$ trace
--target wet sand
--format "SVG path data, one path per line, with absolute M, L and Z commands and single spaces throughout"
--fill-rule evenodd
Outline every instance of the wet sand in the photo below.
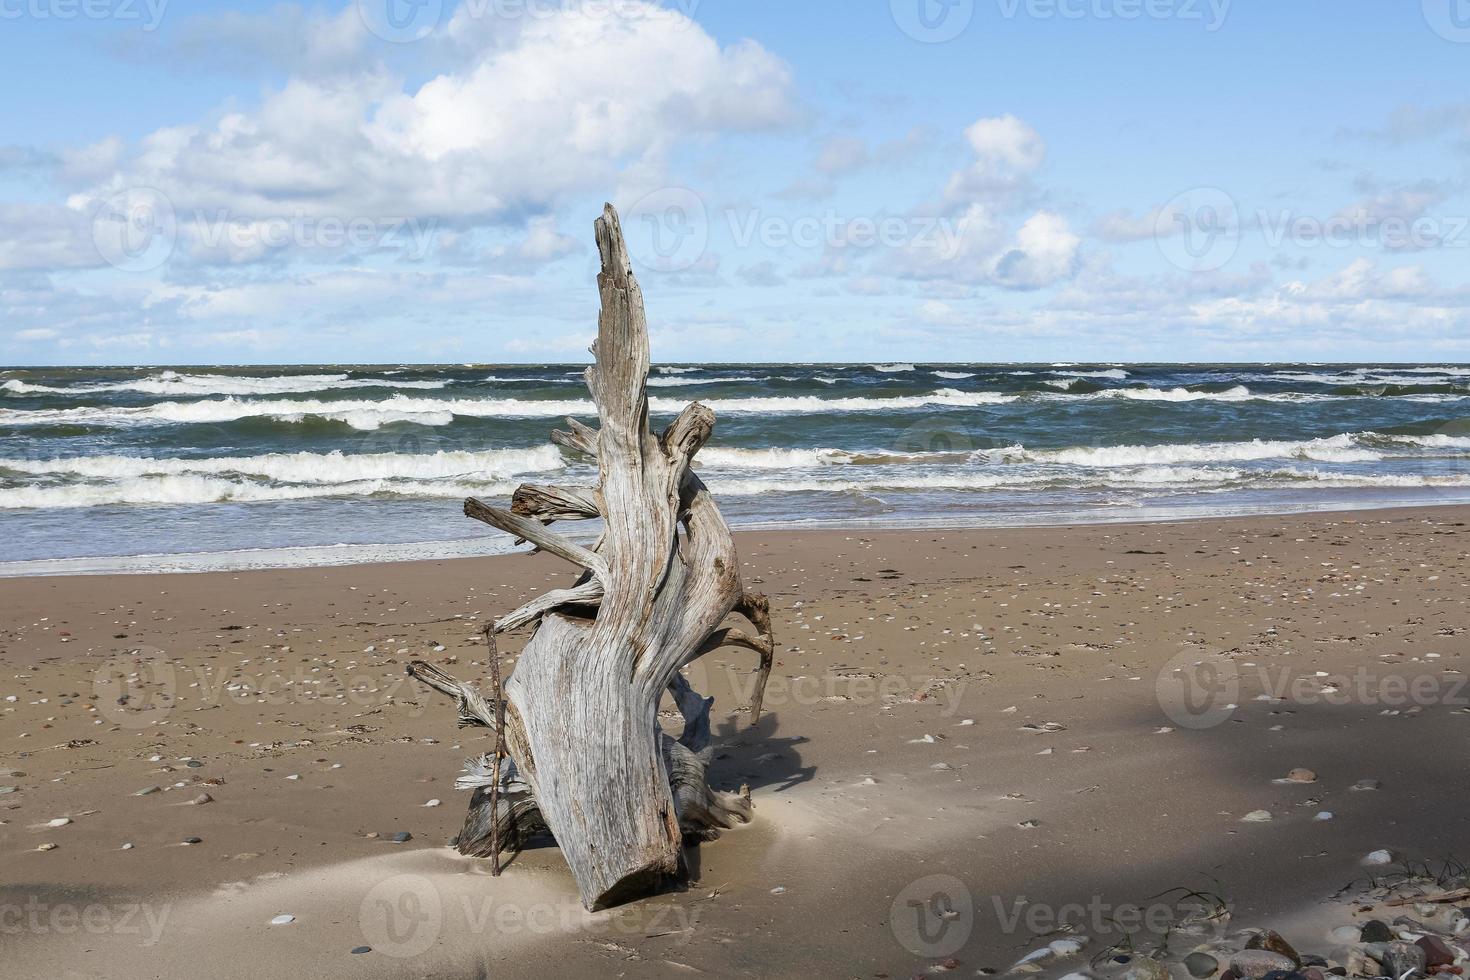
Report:
M 1313 907 L 1364 873 L 1362 855 L 1381 847 L 1415 860 L 1465 859 L 1470 792 L 1459 772 L 1470 715 L 1465 656 L 1470 508 L 1442 508 L 1159 524 L 1010 530 L 766 532 L 738 535 L 746 583 L 769 594 L 780 650 L 760 723 L 745 723 L 752 661 L 739 649 L 717 652 L 690 673 L 722 721 L 712 777 L 727 788 L 750 785 L 756 821 L 689 853 L 692 885 L 609 913 L 584 914 L 554 846 L 518 854 L 501 878 L 447 848 L 469 799 L 452 785 L 461 761 L 487 747 L 481 733 L 456 730 L 449 703 L 402 676 L 405 661 L 427 658 L 468 679 L 486 675 L 479 625 L 573 574 L 554 558 L 524 556 L 254 572 L 0 580 L 0 961 L 7 976 L 116 977 L 256 976 L 459 977 L 530 975 L 904 976 L 999 969 L 1064 933 L 1090 937 L 1080 964 L 1118 938 L 1115 921 L 1180 885 L 1227 898 L 1237 924 L 1310 923 Z M 1329 945 L 1312 925 L 1288 937 L 1303 951 Z M 1318 774 L 1308 785 L 1274 782 L 1298 766 Z

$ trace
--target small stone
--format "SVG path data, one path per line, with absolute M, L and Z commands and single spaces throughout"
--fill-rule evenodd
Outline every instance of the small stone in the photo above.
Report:
M 1334 942 L 1344 944 L 1357 942 L 1361 940 L 1361 931 L 1358 927 L 1347 925 L 1337 927 L 1330 931 L 1329 936 Z
M 144 796 L 151 795 L 155 793 L 161 792 L 161 788 L 155 785 L 147 787 L 132 794 L 139 797 Z
M 282 914 L 276 916 L 269 921 L 272 926 L 288 925 L 294 923 L 296 917 L 290 914 Z
M 1358 940 L 1367 943 L 1383 943 L 1392 941 L 1395 937 L 1389 926 L 1381 920 L 1373 919 L 1363 924 L 1359 935 Z
M 1290 782 L 1299 783 L 1311 783 L 1317 781 L 1317 775 L 1314 771 L 1304 768 L 1294 768 L 1287 773 L 1285 779 Z
M 12 786 L 0 786 L 0 795 L 8 795 L 17 792 L 18 787 Z
M 1294 967 L 1301 965 L 1301 957 L 1293 947 L 1277 932 L 1267 929 L 1251 937 L 1247 944 L 1247 949 L 1258 949 L 1267 950 L 1284 956 L 1291 960 Z
M 188 837 L 181 842 L 186 845 L 193 845 L 202 843 L 202 839 L 198 837 Z
M 189 801 L 189 805 L 205 805 L 214 802 L 214 798 L 209 793 L 205 792 L 200 794 Z
M 130 842 L 122 845 L 120 849 L 125 850 L 129 850 L 134 849 L 134 844 Z
M 1205 980 L 1215 975 L 1219 968 L 1219 962 L 1217 958 L 1202 951 L 1197 951 L 1186 956 L 1183 962 L 1186 969 L 1190 975 L 1198 980 Z
M 412 835 L 407 831 L 395 833 L 391 839 L 395 843 L 404 843 L 412 840 Z
M 1253 980 L 1263 980 L 1269 974 L 1276 971 L 1293 972 L 1297 963 L 1292 959 L 1279 953 L 1264 949 L 1246 949 L 1235 954 L 1230 961 L 1230 970 L 1239 976 Z
M 1381 849 L 1371 852 L 1365 856 L 1362 863 L 1372 866 L 1379 866 L 1388 865 L 1393 862 L 1393 855 L 1391 851 L 1387 849 Z
M 437 807 L 441 805 L 442 801 L 436 798 L 437 799 L 432 799 L 423 804 L 424 807 Z
M 1167 966 L 1159 961 L 1147 956 L 1137 956 L 1132 960 L 1123 976 L 1123 980 L 1170 980 L 1170 974 Z
M 1344 965 L 1348 975 L 1355 977 L 1377 977 L 1382 974 L 1383 968 L 1379 962 L 1362 949 L 1355 947 L 1350 947 L 1347 952 Z
M 1334 814 L 1330 811 L 1320 811 L 1313 817 L 1314 821 L 1321 822 L 1329 821 L 1334 819 Z
M 186 766 L 189 768 L 200 768 L 204 765 L 201 761 L 191 759 L 186 762 Z
M 1407 976 L 1424 974 L 1426 966 L 1426 954 L 1424 949 L 1412 943 L 1404 942 L 1390 942 L 1384 948 L 1379 958 L 1384 969 L 1393 977 L 1403 980 Z
M 68 825 L 72 822 L 69 818 L 55 818 L 47 822 L 47 828 L 59 828 Z
M 1272 820 L 1272 814 L 1266 810 L 1256 810 L 1248 813 L 1241 818 L 1241 822 L 1267 822 Z
M 372 951 L 372 947 L 364 945 L 362 946 L 354 947 L 351 951 L 352 954 L 357 955 L 369 953 Z
M 1366 778 L 1358 781 L 1351 788 L 1352 791 L 1375 791 L 1381 789 L 1381 781 L 1371 778 Z
M 1433 935 L 1424 935 L 1415 942 L 1425 952 L 1425 962 L 1427 967 L 1434 967 L 1453 964 L 1455 960 L 1455 954 L 1443 940 Z
M 39 851 L 50 851 L 56 849 L 59 845 L 52 843 L 44 843 L 39 845 L 37 849 Z

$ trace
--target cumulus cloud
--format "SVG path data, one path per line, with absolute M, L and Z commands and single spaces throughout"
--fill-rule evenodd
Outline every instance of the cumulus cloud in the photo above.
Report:
M 250 111 L 226 113 L 211 125 L 185 125 L 156 130 L 125 155 L 110 178 L 90 190 L 91 198 L 104 197 L 121 186 L 144 185 L 159 189 L 181 210 L 224 208 L 244 219 L 300 213 L 341 217 L 415 215 L 468 225 L 543 211 L 564 195 L 612 183 L 622 170 L 691 138 L 778 126 L 789 120 L 790 69 L 754 41 L 722 46 L 680 12 L 634 3 L 641 16 L 588 17 L 571 10 L 518 22 L 513 42 L 485 49 L 475 61 L 410 89 L 379 66 L 341 75 L 304 75 L 292 78 Z M 330 39 L 339 28 L 335 19 L 321 28 Z M 658 65 L 658 71 L 628 71 L 628 65 Z
M 966 203 L 975 199 L 988 200 L 1010 197 L 1027 188 L 1031 177 L 1045 160 L 1046 148 L 1045 143 L 1035 129 L 1018 117 L 1007 115 L 979 119 L 965 130 L 966 139 L 975 159 L 966 167 L 952 174 L 944 193 L 945 200 L 952 204 Z

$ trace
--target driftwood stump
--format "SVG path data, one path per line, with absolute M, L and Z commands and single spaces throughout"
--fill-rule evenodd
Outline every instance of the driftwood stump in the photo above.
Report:
M 690 463 L 713 432 L 714 414 L 700 403 L 689 404 L 658 436 L 649 430 L 646 383 L 651 361 L 644 307 L 615 210 L 609 204 L 594 225 L 602 269 L 598 277 L 601 311 L 587 383 L 598 408 L 598 430 L 568 418 L 569 431 L 552 432 L 553 442 L 597 460 L 600 476 L 597 487 L 520 486 L 508 511 L 469 498 L 465 513 L 581 567 L 571 586 L 540 596 L 494 623 L 497 634 L 529 625 L 534 631 L 504 686 L 504 703 L 428 663 L 414 662 L 408 673 L 457 700 L 460 724 L 488 727 L 502 737 L 508 759 L 486 757 L 470 762 L 458 785 L 476 789 L 457 848 L 466 855 L 489 856 L 493 846 L 516 847 L 530 837 L 549 830 L 563 851 L 587 909 L 604 908 L 651 891 L 679 871 L 685 838 L 709 840 L 752 814 L 748 794 L 714 791 L 705 776 L 711 752 L 710 699 L 693 691 L 680 669 L 721 646 L 742 646 L 760 655 L 750 718 L 757 719 L 774 652 L 767 599 L 742 588 L 731 532 Z M 547 529 L 555 521 L 597 519 L 606 525 L 596 544 L 588 549 Z M 664 731 L 657 718 L 665 692 L 684 719 L 677 738 Z M 734 612 L 754 625 L 754 635 L 721 624 Z

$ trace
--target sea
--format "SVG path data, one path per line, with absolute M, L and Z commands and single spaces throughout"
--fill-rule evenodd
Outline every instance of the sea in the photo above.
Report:
M 1449 364 L 859 364 L 659 364 L 649 378 L 650 411 L 657 427 L 694 399 L 716 411 L 715 437 L 698 456 L 698 469 L 733 526 L 751 528 L 1012 526 L 1153 520 L 1470 502 L 1470 366 Z M 504 502 L 520 482 L 591 485 L 595 468 L 546 438 L 568 416 L 596 424 L 581 365 L 462 365 L 0 369 L 0 575 L 253 568 L 478 555 L 513 550 L 510 537 L 462 516 L 462 497 Z M 595 535 L 590 525 L 570 525 L 574 537 Z

